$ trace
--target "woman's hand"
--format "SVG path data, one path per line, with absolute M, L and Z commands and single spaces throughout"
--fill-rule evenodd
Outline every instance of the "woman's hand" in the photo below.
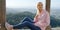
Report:
M 34 18 L 34 22 L 37 22 L 38 20 L 38 16 L 37 14 Z
M 5 25 L 6 29 L 9 30 L 13 30 L 13 26 L 9 24 L 6 22 Z

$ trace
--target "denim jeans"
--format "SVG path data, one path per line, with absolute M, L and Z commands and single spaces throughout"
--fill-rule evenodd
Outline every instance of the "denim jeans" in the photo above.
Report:
M 33 20 L 31 18 L 27 17 L 25 17 L 22 22 L 17 25 L 13 26 L 13 29 L 22 29 L 23 27 L 27 27 L 31 29 L 32 30 L 41 30 L 39 27 L 35 26 Z

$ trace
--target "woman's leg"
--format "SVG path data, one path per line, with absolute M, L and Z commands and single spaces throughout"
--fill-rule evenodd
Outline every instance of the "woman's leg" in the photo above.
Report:
M 23 21 L 28 21 L 32 23 L 34 23 L 32 19 L 28 17 L 25 17 L 22 21 L 21 23 L 25 22 Z
M 27 21 L 26 21 L 21 24 L 19 24 L 15 26 L 13 26 L 13 29 L 20 29 L 27 26 L 29 28 L 32 30 L 42 30 L 40 28 L 36 26 L 32 23 Z

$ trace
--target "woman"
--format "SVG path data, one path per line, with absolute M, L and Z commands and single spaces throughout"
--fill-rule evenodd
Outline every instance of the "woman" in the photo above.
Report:
M 37 13 L 35 17 L 34 16 L 34 21 L 30 18 L 28 17 L 24 18 L 22 22 L 20 22 L 22 23 L 14 26 L 10 25 L 7 23 L 6 24 L 6 28 L 9 30 L 18 28 L 16 29 L 20 29 L 26 26 L 32 30 L 45 30 L 45 29 L 49 24 L 50 26 L 50 18 L 49 13 L 45 10 L 43 10 L 43 4 L 40 2 L 38 2 L 37 7 L 38 11 L 37 9 Z

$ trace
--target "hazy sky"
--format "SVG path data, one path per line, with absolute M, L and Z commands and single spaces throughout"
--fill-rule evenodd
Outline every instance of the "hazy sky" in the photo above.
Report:
M 45 8 L 45 0 L 6 0 L 6 7 L 16 8 L 25 7 L 36 7 L 37 2 L 43 2 Z M 60 0 L 51 0 L 51 8 L 60 8 Z

